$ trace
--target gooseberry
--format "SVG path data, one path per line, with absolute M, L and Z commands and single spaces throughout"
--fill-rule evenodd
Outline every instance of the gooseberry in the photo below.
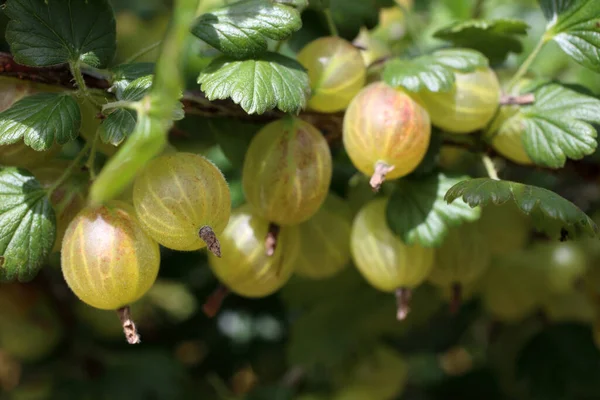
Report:
M 546 286 L 551 293 L 566 293 L 571 291 L 579 280 L 585 276 L 588 266 L 588 261 L 584 250 L 578 243 L 572 242 L 564 242 L 554 243 L 550 242 L 548 243 L 537 243 L 531 250 L 531 254 L 537 261 L 537 266 L 542 272 L 545 279 Z
M 518 208 L 514 202 L 510 201 L 503 204 L 485 207 L 482 211 L 481 217 L 479 221 L 479 229 L 486 242 L 491 253 L 495 255 L 501 255 L 524 248 L 529 240 L 531 230 L 531 226 L 529 220 L 525 214 Z
M 308 104 L 309 109 L 322 112 L 335 112 L 344 110 L 353 98 L 364 85 L 366 80 L 366 68 L 359 50 L 350 43 L 340 37 L 322 37 L 307 44 L 297 55 L 297 59 L 308 71 L 312 94 Z
M 36 361 L 48 355 L 59 343 L 63 334 L 63 329 L 57 312 L 51 301 L 35 283 L 23 284 L 12 283 L 0 285 L 0 335 L 0 348 L 20 360 L 29 362 Z
M 415 287 L 424 282 L 433 267 L 434 251 L 417 245 L 407 245 L 390 230 L 386 221 L 387 198 L 377 198 L 363 207 L 355 217 L 352 228 L 350 245 L 352 257 L 359 271 L 372 286 L 384 292 L 395 292 L 399 299 L 398 319 L 404 319 L 408 311 L 407 298 L 407 290 Z
M 493 148 L 500 154 L 510 160 L 518 164 L 525 165 L 533 165 L 533 162 L 527 153 L 525 149 L 522 137 L 524 130 L 524 123 L 523 118 L 519 112 L 518 114 L 519 106 L 502 106 L 498 114 L 494 119 L 490 126 L 489 131 L 492 136 L 491 143 Z
M 529 253 L 521 251 L 497 257 L 493 259 L 482 280 L 481 287 L 481 292 L 484 305 L 492 314 L 501 319 L 510 322 L 519 320 L 535 310 L 549 295 L 541 271 L 536 264 L 536 259 Z
M 461 300 L 461 286 L 472 284 L 479 278 L 488 266 L 490 261 L 490 254 L 486 240 L 481 234 L 476 223 L 465 223 L 459 227 L 451 230 L 446 237 L 441 247 L 436 250 L 435 264 L 427 280 L 441 288 L 453 287 L 454 295 L 451 301 L 452 309 L 456 310 Z
M 501 92 L 499 81 L 493 70 L 489 68 L 480 68 L 472 72 L 466 73 L 455 72 L 455 87 L 450 92 L 431 92 L 424 90 L 414 95 L 415 99 L 426 108 L 434 125 L 449 132 L 458 133 L 469 133 L 484 128 L 494 116 L 498 108 Z
M 177 250 L 186 251 L 197 250 L 207 246 L 210 251 L 219 254 L 219 243 L 216 236 L 222 232 L 229 220 L 231 201 L 228 185 L 221 171 L 207 159 L 199 155 L 190 153 L 169 153 L 153 159 L 139 174 L 134 182 L 133 201 L 138 217 L 144 228 L 154 240 L 166 247 Z
M 313 125 L 294 117 L 288 117 L 270 123 L 261 129 L 253 139 L 247 151 L 244 162 L 242 177 L 244 193 L 248 202 L 254 207 L 258 215 L 270 222 L 280 225 L 295 225 L 307 220 L 317 212 L 327 196 L 332 175 L 332 157 L 327 143 L 320 132 Z
M 350 260 L 350 232 L 352 220 L 352 213 L 348 205 L 340 198 L 330 193 L 319 211 L 307 221 L 290 229 L 297 229 L 300 251 L 296 261 L 295 272 L 300 276 L 315 279 L 324 279 L 334 275 L 345 267 Z
M 150 288 L 156 279 L 160 262 L 159 246 L 142 228 L 135 215 L 133 207 L 121 201 L 112 201 L 103 206 L 89 207 L 82 210 L 69 224 L 62 245 L 62 272 L 69 287 L 82 301 L 98 309 L 115 310 L 125 307 L 141 298 Z
M 75 171 L 70 175 L 68 179 L 56 188 L 52 193 L 50 199 L 56 215 L 56 237 L 54 246 L 52 250 L 54 253 L 60 251 L 61 246 L 64 235 L 69 224 L 73 219 L 84 207 L 86 203 L 87 193 L 89 186 L 89 182 L 87 174 L 81 171 Z M 54 160 L 54 161 L 33 169 L 30 171 L 45 189 L 51 188 L 62 176 L 65 170 L 69 167 L 70 163 L 65 160 Z
M 297 230 L 284 227 L 279 231 L 278 244 L 272 256 L 266 256 L 264 249 L 264 239 L 269 228 L 269 222 L 258 216 L 249 204 L 245 204 L 233 211 L 229 223 L 223 232 L 220 239 L 223 256 L 219 258 L 209 253 L 209 264 L 212 270 L 221 282 L 231 291 L 242 296 L 254 298 L 270 295 L 282 287 L 291 276 L 294 270 L 295 260 L 299 252 Z
M 367 86 L 353 99 L 345 114 L 343 125 L 343 141 L 345 149 L 356 168 L 368 176 L 372 176 L 371 185 L 378 190 L 384 179 L 394 179 L 402 177 L 415 170 L 425 156 L 430 142 L 431 130 L 430 120 L 426 111 L 408 95 L 381 82 L 377 82 Z
M 542 308 L 548 318 L 554 322 L 578 322 L 589 323 L 593 322 L 595 314 L 594 308 L 589 299 L 585 294 L 578 291 L 573 290 L 565 293 L 551 295 L 542 303 Z

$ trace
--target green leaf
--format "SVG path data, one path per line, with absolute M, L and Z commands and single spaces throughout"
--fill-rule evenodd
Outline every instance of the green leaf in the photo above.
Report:
M 519 20 L 505 19 L 499 19 L 497 20 L 476 20 L 458 21 L 436 32 L 433 37 L 452 42 L 454 46 L 473 49 L 478 51 L 485 55 L 490 61 L 494 65 L 504 62 L 510 53 L 522 53 L 523 46 L 517 35 L 526 35 L 529 27 L 525 22 Z
M 112 9 L 106 0 L 53 0 L 49 1 L 33 0 L 9 0 L 6 4 L 5 13 L 10 19 L 6 31 L 6 38 L 17 63 L 32 66 L 47 66 L 71 62 L 82 62 L 91 66 L 102 68 L 112 61 L 116 48 L 116 25 Z
M 239 59 L 257 56 L 268 50 L 268 39 L 277 40 L 283 40 L 301 28 L 302 24 L 299 10 L 295 7 L 299 1 L 271 0 L 243 0 L 213 12 L 201 15 L 196 21 L 192 29 L 193 34 L 230 57 Z
M 106 118 L 98 128 L 101 140 L 105 143 L 109 143 L 115 146 L 117 146 L 123 142 L 134 130 L 136 125 L 136 114 L 134 111 L 127 109 L 117 109 L 106 117 Z
M 261 114 L 276 107 L 282 111 L 296 114 L 305 107 L 310 91 L 308 75 L 303 67 L 293 59 L 274 53 L 266 53 L 257 59 L 237 60 L 225 56 L 217 58 L 204 70 L 199 75 L 198 82 L 209 100 L 223 99 L 230 98 L 239 105 L 249 114 Z
M 135 101 L 139 101 L 147 94 L 151 87 L 153 81 L 154 75 L 147 75 L 136 79 L 128 84 L 123 91 L 120 100 Z
M 383 74 L 383 81 L 394 87 L 401 87 L 412 92 L 417 92 L 425 89 L 434 92 L 444 92 L 452 90 L 455 80 L 454 72 L 471 72 L 478 68 L 488 67 L 488 60 L 484 55 L 476 51 L 468 49 L 443 49 L 430 54 L 411 59 L 394 59 L 386 64 Z
M 554 40 L 561 48 L 567 54 L 580 64 L 590 69 L 600 73 L 600 3 L 596 0 L 540 0 L 540 4 L 548 22 L 545 38 Z
M 573 239 L 585 235 L 598 238 L 599 228 L 586 214 L 573 204 L 552 191 L 542 188 L 509 181 L 495 180 L 488 178 L 478 178 L 460 182 L 449 189 L 444 199 L 450 203 L 460 198 L 472 207 L 485 206 L 489 204 L 500 205 L 513 200 L 521 211 L 530 216 L 533 223 L 536 228 L 554 238 L 562 237 L 565 232 Z
M 593 153 L 597 147 L 596 130 L 590 123 L 600 124 L 600 100 L 576 91 L 556 83 L 546 83 L 532 87 L 536 99 L 533 105 L 520 107 L 519 113 L 510 118 L 521 122 L 524 129 L 522 139 L 526 152 L 534 163 L 553 168 L 559 168 L 563 167 L 567 159 L 580 159 Z M 530 89 L 524 88 L 523 93 Z
M 8 109 L 0 113 L 0 145 L 12 144 L 24 139 L 25 144 L 38 151 L 50 149 L 54 142 L 64 144 L 78 137 L 81 123 L 81 115 L 79 107 L 75 99 L 67 93 L 40 93 L 25 97 L 14 104 Z
M 111 87 L 110 91 L 114 92 L 117 99 L 122 99 L 122 93 L 130 83 L 137 79 L 154 73 L 155 65 L 154 63 L 134 63 L 132 64 L 122 64 L 112 69 L 111 83 Z
M 480 208 L 471 208 L 461 200 L 450 205 L 444 201 L 445 194 L 454 185 L 468 177 L 449 176 L 443 173 L 439 172 L 417 180 L 400 180 L 387 205 L 387 219 L 389 227 L 407 244 L 419 244 L 425 247 L 436 247 L 440 246 L 451 228 L 459 226 L 466 222 L 471 222 L 479 219 L 481 212 Z
M 35 277 L 49 254 L 54 244 L 56 232 L 56 222 L 55 215 L 50 202 L 39 182 L 28 171 L 11 167 L 0 169 L 0 281 L 10 281 L 17 280 L 23 282 L 29 281 Z
M 189 29 L 198 6 L 198 0 L 179 0 L 173 11 L 169 28 L 164 38 L 159 58 L 156 65 L 155 76 L 147 101 L 146 105 L 138 115 L 135 129 L 119 150 L 106 164 L 90 189 L 89 204 L 100 204 L 116 197 L 132 182 L 138 171 L 162 150 L 166 144 L 168 132 L 173 125 L 174 110 L 179 107 L 184 85 L 184 81 L 182 69 Z
M 363 26 L 369 29 L 374 28 L 379 21 L 379 10 L 384 7 L 390 7 L 395 5 L 392 0 L 330 0 L 330 9 L 334 23 L 341 36 L 349 40 L 353 40 L 358 34 L 361 27 Z

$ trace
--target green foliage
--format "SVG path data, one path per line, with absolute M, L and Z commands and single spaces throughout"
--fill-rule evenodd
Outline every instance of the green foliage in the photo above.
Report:
M 593 0 L 574 0 L 564 1 L 540 0 L 541 7 L 546 17 L 549 22 L 545 36 L 545 40 L 554 40 L 561 48 L 567 54 L 578 63 L 590 69 L 600 73 L 600 29 L 598 25 L 598 17 L 600 13 L 600 3 Z
M 524 88 L 523 91 L 532 91 L 535 97 L 534 104 L 520 108 L 519 113 L 512 117 L 521 120 L 525 131 L 522 138 L 527 154 L 537 164 L 554 168 L 562 168 L 568 158 L 580 159 L 595 152 L 597 145 L 597 131 L 590 123 L 600 124 L 600 100 L 556 83 L 542 83 Z
M 111 71 L 111 81 L 112 85 L 111 89 L 115 92 L 115 96 L 119 99 L 124 98 L 122 93 L 130 83 L 139 78 L 154 74 L 155 65 L 152 63 L 132 63 L 130 64 L 124 64 L 114 67 Z
M 599 228 L 588 216 L 572 203 L 553 192 L 546 189 L 514 182 L 482 178 L 478 178 L 460 182 L 449 189 L 445 197 L 446 202 L 451 203 L 460 198 L 472 207 L 503 204 L 508 201 L 514 201 L 521 211 L 530 216 L 536 228 L 547 233 L 556 239 L 563 235 L 563 231 L 568 233 L 571 238 L 587 235 L 593 237 L 597 237 L 599 233 Z
M 471 222 L 477 220 L 481 213 L 480 208 L 472 208 L 460 200 L 450 204 L 443 200 L 446 192 L 457 183 L 469 178 L 462 176 L 453 176 L 442 173 L 434 173 L 420 179 L 413 179 L 400 181 L 392 194 L 387 207 L 387 218 L 390 228 L 407 244 L 419 244 L 425 247 L 437 247 L 441 245 L 450 229 L 455 228 L 466 222 Z
M 32 175 L 21 169 L 13 168 L 1 168 L 0 173 L 0 255 L 0 281 L 10 281 L 17 280 L 23 282 L 31 281 L 41 268 L 54 244 L 56 229 L 56 221 L 54 212 L 45 191 Z
M 56 93 L 41 93 L 28 96 L 17 102 L 10 108 L 0 113 L 0 145 L 13 144 L 23 139 L 26 144 L 35 150 L 41 151 L 49 149 L 54 143 L 64 144 L 78 137 L 81 123 L 81 116 L 79 106 L 73 97 L 68 94 Z
M 99 129 L 100 139 L 105 143 L 109 143 L 115 146 L 117 146 L 123 142 L 134 130 L 136 125 L 136 115 L 134 111 L 127 109 L 117 109 L 106 117 Z
M 455 80 L 454 71 L 465 72 L 471 72 L 478 68 L 488 66 L 488 60 L 479 52 L 468 49 L 446 49 L 436 51 L 431 54 L 422 56 L 412 59 L 395 59 L 387 63 L 383 75 L 383 80 L 393 87 L 401 87 L 412 92 L 418 92 L 422 90 L 427 90 L 433 92 L 447 92 L 453 88 Z
M 49 66 L 64 63 L 76 63 L 81 62 L 96 67 L 104 67 L 111 62 L 116 50 L 116 27 L 112 10 L 106 0 L 89 0 L 85 1 L 63 0 L 43 1 L 20 0 L 9 0 L 4 11 L 11 20 L 7 26 L 6 37 L 17 62 L 33 66 Z
M 510 53 L 522 53 L 523 47 L 519 37 L 527 34 L 528 26 L 525 22 L 519 20 L 505 19 L 497 20 L 476 20 L 458 21 L 434 33 L 434 37 L 451 42 L 454 46 L 474 49 L 485 55 L 493 66 L 504 62 Z
M 275 53 L 267 53 L 255 59 L 239 60 L 228 57 L 219 57 L 200 73 L 198 81 L 209 100 L 223 99 L 230 98 L 239 105 L 249 114 L 261 114 L 276 107 L 285 112 L 298 114 L 305 106 L 310 92 L 308 76 L 305 70 L 297 61 Z
M 302 25 L 298 8 L 307 1 L 255 0 L 242 0 L 221 9 L 202 15 L 196 20 L 192 29 L 193 34 L 230 57 L 240 59 L 248 57 L 258 56 L 266 51 L 268 47 L 268 40 L 283 40 L 299 29 Z
M 167 141 L 166 135 L 173 124 L 173 111 L 176 107 L 182 94 L 183 80 L 182 73 L 179 67 L 183 58 L 183 45 L 187 31 L 191 25 L 194 11 L 197 6 L 198 0 L 181 0 L 173 17 L 173 24 L 163 43 L 163 50 L 156 66 L 156 73 L 150 92 L 143 100 L 148 108 L 138 110 L 137 121 L 134 131 L 120 150 L 105 166 L 90 190 L 90 202 L 96 204 L 102 203 L 119 195 L 132 181 L 138 170 L 163 149 Z

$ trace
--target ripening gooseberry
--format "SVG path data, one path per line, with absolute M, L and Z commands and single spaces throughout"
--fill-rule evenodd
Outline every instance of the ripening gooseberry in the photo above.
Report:
M 428 112 L 434 125 L 449 132 L 458 133 L 470 133 L 485 127 L 493 117 L 499 105 L 501 90 L 498 79 L 493 70 L 489 68 L 481 68 L 469 73 L 455 72 L 455 87 L 450 92 L 430 92 L 425 90 L 415 94 L 415 98 Z
M 516 321 L 528 315 L 541 305 L 548 295 L 548 291 L 541 272 L 536 263 L 536 258 L 525 252 L 521 251 L 494 258 L 482 279 L 481 290 L 484 307 L 497 317 L 506 321 Z
M 37 361 L 46 356 L 59 344 L 63 334 L 63 330 L 59 316 L 56 309 L 51 301 L 35 283 L 22 284 L 18 283 L 0 284 L 0 334 L 0 349 L 24 362 Z
M 280 225 L 295 225 L 307 220 L 316 213 L 323 203 L 327 195 L 332 175 L 332 157 L 326 141 L 316 128 L 303 120 L 293 117 L 287 117 L 265 125 L 252 140 L 245 157 L 242 176 L 243 189 L 247 201 L 255 208 L 258 215 L 270 222 Z
M 343 125 L 343 142 L 348 155 L 357 169 L 367 175 L 372 177 L 371 185 L 377 189 L 385 179 L 394 179 L 402 177 L 413 171 L 423 159 L 428 149 L 431 133 L 430 119 L 425 109 L 404 92 L 393 88 L 382 82 L 377 82 L 367 86 L 353 99 L 345 114 Z
M 356 388 L 361 387 L 370 391 L 371 395 L 370 399 L 389 399 L 396 398 L 403 391 L 407 381 L 408 375 L 408 364 L 400 355 L 397 351 L 386 345 L 378 344 L 371 353 L 361 359 L 354 368 L 350 376 L 352 386 Z
M 595 314 L 594 308 L 589 299 L 584 293 L 575 290 L 563 293 L 551 295 L 542 303 L 542 308 L 548 318 L 552 321 L 557 323 L 562 322 L 578 322 L 589 323 L 593 322 Z
M 492 135 L 491 143 L 493 148 L 504 157 L 518 164 L 525 165 L 533 165 L 533 162 L 527 153 L 525 149 L 522 137 L 524 130 L 524 124 L 523 117 L 519 112 L 519 106 L 502 106 L 498 114 L 490 126 L 489 131 Z
M 297 55 L 297 59 L 308 71 L 311 88 L 311 97 L 308 102 L 308 108 L 321 112 L 335 112 L 344 110 L 353 98 L 364 85 L 366 80 L 366 68 L 360 51 L 350 43 L 340 37 L 322 37 L 307 44 Z
M 350 260 L 350 232 L 352 220 L 352 212 L 347 204 L 340 198 L 330 193 L 319 211 L 307 221 L 289 229 L 297 229 L 300 251 L 295 264 L 295 272 L 300 276 L 315 279 L 323 279 L 333 276 L 345 267 Z
M 144 228 L 157 242 L 166 247 L 182 251 L 198 250 L 208 245 L 209 251 L 219 253 L 216 235 L 221 233 L 227 224 L 230 215 L 231 201 L 228 185 L 221 171 L 207 159 L 197 154 L 187 153 L 174 153 L 163 155 L 152 160 L 135 179 L 133 193 L 133 201 L 138 217 Z
M 70 175 L 69 179 L 57 187 L 52 193 L 50 199 L 56 215 L 56 237 L 54 246 L 52 250 L 54 253 L 60 251 L 64 235 L 69 224 L 73 219 L 85 207 L 89 185 L 89 179 L 87 174 L 80 171 L 76 171 Z M 30 170 L 43 188 L 48 189 L 58 181 L 69 166 L 70 162 L 63 160 L 54 160 L 54 161 Z
M 221 235 L 220 240 L 223 256 L 219 258 L 209 253 L 209 265 L 219 280 L 233 292 L 239 295 L 253 298 L 267 296 L 277 291 L 286 283 L 293 273 L 295 261 L 299 251 L 297 233 L 295 229 L 282 228 L 278 237 L 278 244 L 272 256 L 266 256 L 264 248 L 264 239 L 269 228 L 269 221 L 257 216 L 249 203 L 233 210 L 229 223 Z
M 486 239 L 480 232 L 476 223 L 466 223 L 457 228 L 450 230 L 443 243 L 436 251 L 434 266 L 428 278 L 431 283 L 441 288 L 453 287 L 455 295 L 451 301 L 453 309 L 456 310 L 461 300 L 461 286 L 472 284 L 480 277 L 488 266 L 490 261 L 490 254 Z
M 490 253 L 494 255 L 501 255 L 524 248 L 529 240 L 531 229 L 531 225 L 529 220 L 525 214 L 518 208 L 514 202 L 510 201 L 499 205 L 493 205 L 483 208 L 481 217 L 478 222 L 481 234 L 487 243 Z
M 101 206 L 84 208 L 68 226 L 63 242 L 61 264 L 64 277 L 71 290 L 84 302 L 99 309 L 116 310 L 138 300 L 150 289 L 157 277 L 160 261 L 159 246 L 141 227 L 136 217 L 133 207 L 121 201 L 113 201 Z
M 550 242 L 548 243 L 537 243 L 531 250 L 531 254 L 537 261 L 537 265 L 543 274 L 548 290 L 552 293 L 565 293 L 573 290 L 578 280 L 582 278 L 586 273 L 588 268 L 588 261 L 585 253 L 582 247 L 577 242 L 560 242 L 558 243 Z
M 44 164 L 56 156 L 61 150 L 61 146 L 57 144 L 52 145 L 48 150 L 42 151 L 37 151 L 26 145 L 22 140 L 20 140 L 13 144 L 0 146 L 0 165 L 12 166 L 30 169 Z
M 411 289 L 424 282 L 433 267 L 434 251 L 417 245 L 410 246 L 402 242 L 389 228 L 386 221 L 387 198 L 377 198 L 363 207 L 355 217 L 351 232 L 351 254 L 357 268 L 369 283 L 376 288 L 385 292 L 394 292 L 402 298 L 404 289 Z M 405 303 L 398 311 L 399 320 L 405 318 L 407 311 Z

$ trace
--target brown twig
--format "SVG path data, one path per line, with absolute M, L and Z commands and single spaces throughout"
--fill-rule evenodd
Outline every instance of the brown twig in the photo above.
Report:
M 527 105 L 535 103 L 535 95 L 532 93 L 522 95 L 512 95 L 506 94 L 502 95 L 499 101 L 500 105 Z
M 273 256 L 276 250 L 278 242 L 279 233 L 280 233 L 280 226 L 274 223 L 270 223 L 265 241 L 265 251 L 267 256 Z
M 227 297 L 230 293 L 229 289 L 223 285 L 219 285 L 207 299 L 203 306 L 203 311 L 209 318 L 213 318 L 217 315 L 221 308 L 223 302 Z
M 451 288 L 450 311 L 451 314 L 456 314 L 459 310 L 461 306 L 462 300 L 462 287 L 460 283 L 454 283 Z
M 134 321 L 132 320 L 129 306 L 125 306 L 125 307 L 118 309 L 117 312 L 122 325 L 125 336 L 129 344 L 137 344 L 141 343 L 140 335 L 138 333 Z
M 397 309 L 397 319 L 401 321 L 406 319 L 410 310 L 410 302 L 412 295 L 412 290 L 408 288 L 398 288 L 395 292 L 396 297 Z

